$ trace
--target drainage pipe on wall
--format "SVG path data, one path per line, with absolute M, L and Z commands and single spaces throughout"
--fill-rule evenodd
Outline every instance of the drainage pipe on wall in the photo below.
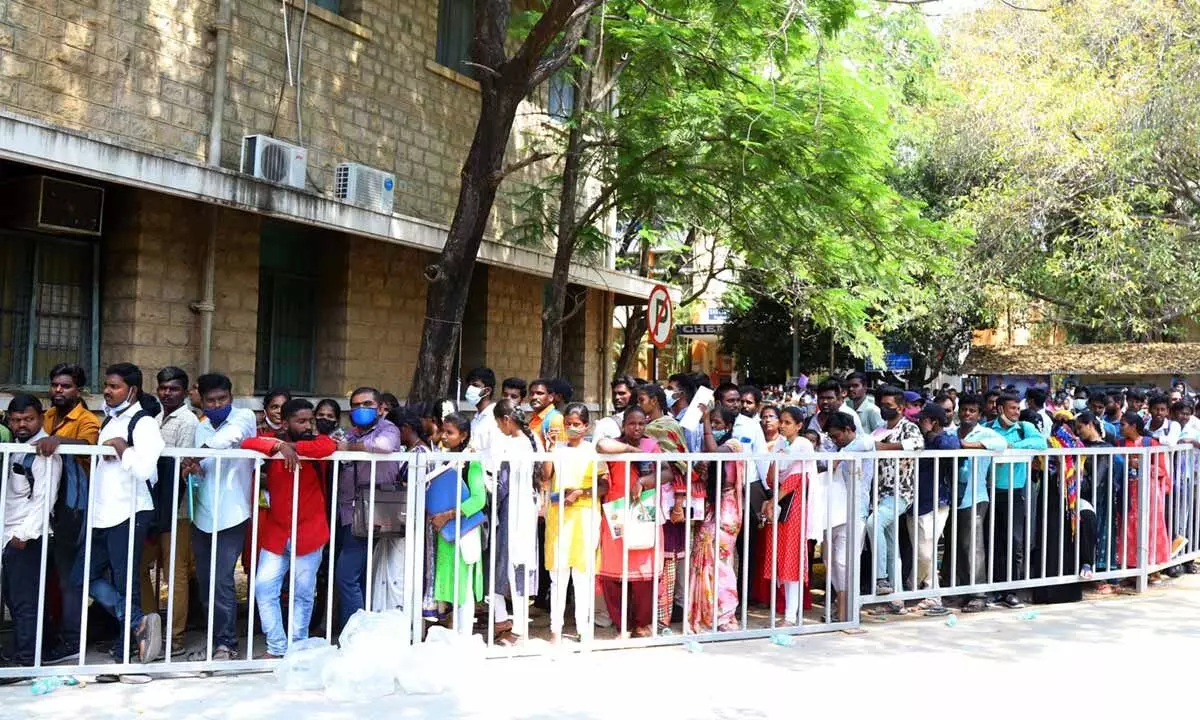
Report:
M 216 20 L 212 28 L 217 39 L 213 67 L 213 98 L 208 141 L 207 162 L 209 166 L 220 167 L 224 111 L 227 93 L 227 71 L 232 20 L 232 0 L 220 0 Z M 200 375 L 211 371 L 212 332 L 215 308 L 215 264 L 220 213 L 220 208 L 214 204 L 210 209 L 210 227 L 204 255 L 202 298 L 189 307 L 200 315 L 200 343 L 198 365 Z

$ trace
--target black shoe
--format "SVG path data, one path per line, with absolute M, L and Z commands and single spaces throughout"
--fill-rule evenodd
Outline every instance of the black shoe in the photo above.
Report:
M 1171 578 L 1177 578 L 1181 576 L 1184 572 L 1182 566 L 1174 566 L 1165 570 L 1166 575 Z
M 58 645 L 43 651 L 43 665 L 55 665 L 78 660 L 79 656 L 78 648 L 72 649 L 60 642 Z
M 1009 593 L 1003 597 L 1003 604 L 1011 609 L 1019 609 L 1025 607 L 1025 605 L 1015 593 Z

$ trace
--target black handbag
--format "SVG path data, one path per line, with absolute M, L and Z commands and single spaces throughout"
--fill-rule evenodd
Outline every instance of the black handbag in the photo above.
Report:
M 362 538 L 388 535 L 397 536 L 404 536 L 406 527 L 408 502 L 406 485 L 402 484 L 390 486 L 376 486 L 374 492 L 374 508 L 371 507 L 371 487 L 358 490 L 355 495 L 353 507 L 351 531 L 354 536 Z

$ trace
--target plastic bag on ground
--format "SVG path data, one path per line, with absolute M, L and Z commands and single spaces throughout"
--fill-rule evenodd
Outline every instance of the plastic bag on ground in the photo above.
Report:
M 323 668 L 322 675 L 326 698 L 338 702 L 358 702 L 374 700 L 395 693 L 394 673 L 390 668 L 374 663 L 369 655 L 343 652 L 337 653 Z
M 274 671 L 275 677 L 287 691 L 321 690 L 325 687 L 322 675 L 325 666 L 338 655 L 337 648 L 332 646 L 323 638 L 310 638 L 292 643 L 284 657 Z
M 486 646 L 479 635 L 465 636 L 440 626 L 429 627 L 424 643 L 403 648 L 403 658 L 395 664 L 395 678 L 399 692 L 407 694 L 438 694 L 452 691 L 478 677 L 480 670 L 476 665 L 484 661 Z
M 339 644 L 346 652 L 360 652 L 370 654 L 379 654 L 395 651 L 398 647 L 407 646 L 412 633 L 410 616 L 403 609 L 394 609 L 383 612 L 369 612 L 362 610 L 355 612 L 347 622 L 339 637 Z

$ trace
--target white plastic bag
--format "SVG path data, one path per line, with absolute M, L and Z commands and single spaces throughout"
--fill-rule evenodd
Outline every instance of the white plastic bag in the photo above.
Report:
M 395 693 L 395 683 L 392 670 L 372 663 L 368 655 L 349 653 L 343 651 L 334 656 L 323 668 L 322 677 L 326 697 L 337 702 L 358 702 L 374 700 Z
M 347 652 L 363 651 L 369 654 L 392 650 L 410 644 L 412 629 L 410 616 L 402 609 L 397 608 L 383 612 L 370 612 L 363 610 L 356 611 L 347 622 L 339 637 L 339 645 Z
M 479 635 L 465 636 L 440 626 L 434 626 L 429 628 L 424 642 L 406 649 L 405 656 L 396 666 L 395 678 L 399 691 L 406 694 L 438 694 L 452 691 L 478 677 L 481 670 L 476 664 L 483 662 L 486 646 Z
M 320 690 L 324 688 L 323 673 L 324 667 L 338 655 L 338 649 L 332 646 L 323 638 L 311 638 L 293 643 L 282 660 L 274 671 L 275 677 L 287 691 Z

